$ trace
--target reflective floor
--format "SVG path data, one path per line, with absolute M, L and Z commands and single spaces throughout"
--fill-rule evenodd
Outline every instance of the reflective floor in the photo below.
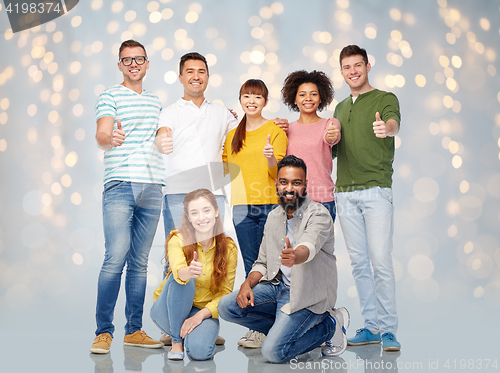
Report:
M 402 305 L 400 312 L 401 323 L 398 337 L 403 346 L 399 353 L 384 353 L 379 345 L 349 347 L 343 355 L 337 358 L 322 358 L 320 348 L 300 356 L 288 363 L 279 365 L 266 363 L 258 349 L 247 349 L 237 346 L 237 341 L 246 332 L 242 327 L 221 322 L 221 335 L 226 338 L 226 345 L 219 347 L 213 360 L 204 362 L 190 361 L 187 357 L 181 362 L 168 361 L 165 349 L 149 350 L 122 345 L 123 331 L 117 327 L 110 353 L 106 355 L 96 355 L 88 352 L 93 339 L 93 317 L 71 319 L 73 315 L 62 312 L 58 317 L 45 317 L 41 321 L 38 316 L 47 310 L 33 310 L 23 314 L 24 322 L 14 315 L 6 315 L 2 310 L 2 321 L 13 320 L 11 327 L 25 332 L 2 332 L 0 342 L 1 359 L 1 372 L 38 372 L 70 372 L 74 373 L 87 372 L 103 373 L 122 372 L 286 372 L 299 370 L 317 372 L 431 372 L 464 371 L 474 372 L 499 371 L 500 357 L 498 340 L 499 324 L 491 322 L 498 315 L 470 304 L 460 309 L 450 310 L 445 307 L 431 309 L 421 305 L 414 306 Z M 354 305 L 351 310 L 351 325 L 347 335 L 354 335 L 356 327 L 361 327 L 361 320 Z M 145 315 L 144 328 L 151 336 L 159 338 L 160 334 Z M 118 314 L 114 324 L 123 325 L 124 318 Z

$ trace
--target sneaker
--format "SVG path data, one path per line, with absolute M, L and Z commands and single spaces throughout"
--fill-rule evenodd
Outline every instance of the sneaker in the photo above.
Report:
M 167 334 L 163 334 L 160 339 L 160 343 L 161 341 L 164 345 L 165 346 L 171 346 L 172 344 L 172 337 Z
M 384 351 L 399 351 L 401 347 L 400 343 L 397 341 L 396 337 L 393 333 L 389 332 L 387 332 L 382 335 L 382 346 Z
M 245 335 L 246 336 L 241 337 L 239 341 L 236 343 L 240 346 L 244 346 L 243 345 L 246 341 L 253 333 L 254 332 L 253 330 L 249 330 Z
M 323 346 L 321 350 L 323 355 L 332 357 L 333 356 L 337 356 L 341 354 L 346 350 L 347 344 L 346 330 L 349 325 L 349 313 L 345 307 L 341 307 L 334 310 L 332 315 L 328 316 L 333 320 L 336 327 L 335 332 L 331 340 L 325 342 L 325 346 Z
M 381 339 L 380 338 L 380 332 L 374 333 L 369 330 L 365 328 L 361 328 L 363 329 L 358 329 L 355 336 L 347 340 L 348 345 L 353 346 L 357 346 L 369 344 L 375 344 L 380 343 Z
M 134 333 L 126 335 L 124 338 L 124 345 L 129 346 L 141 347 L 146 348 L 161 348 L 165 345 L 163 343 L 152 339 L 142 330 L 139 330 Z
M 112 336 L 108 333 L 102 333 L 97 336 L 96 336 L 94 341 L 90 349 L 90 352 L 98 354 L 105 354 L 109 353 L 110 346 L 112 341 Z
M 243 343 L 243 347 L 248 348 L 261 348 L 264 340 L 266 336 L 265 334 L 255 331 L 247 338 L 247 340 Z

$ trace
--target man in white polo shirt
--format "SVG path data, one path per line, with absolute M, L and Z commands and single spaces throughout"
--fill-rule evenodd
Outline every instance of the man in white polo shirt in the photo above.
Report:
M 161 112 L 156 140 L 158 150 L 163 153 L 167 174 L 167 183 L 163 190 L 165 195 L 163 211 L 165 232 L 167 237 L 171 230 L 180 226 L 183 213 L 183 206 L 182 202 L 186 194 L 196 189 L 205 188 L 213 191 L 216 196 L 219 209 L 223 218 L 225 206 L 221 188 L 223 186 L 222 149 L 225 137 L 230 130 L 237 126 L 237 120 L 229 110 L 222 105 L 208 101 L 204 96 L 209 80 L 209 72 L 207 62 L 204 56 L 196 52 L 190 52 L 181 57 L 179 67 L 179 80 L 184 86 L 184 96 Z

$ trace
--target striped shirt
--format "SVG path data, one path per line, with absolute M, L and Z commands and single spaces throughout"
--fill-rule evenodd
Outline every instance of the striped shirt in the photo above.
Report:
M 125 133 L 125 141 L 121 146 L 105 151 L 104 156 L 104 166 L 105 170 L 104 183 L 115 180 L 145 183 L 165 184 L 166 173 L 162 156 L 158 151 L 155 144 L 155 139 L 161 104 L 157 96 L 150 92 L 144 90 L 140 95 L 132 90 L 121 85 L 116 85 L 103 91 L 100 95 L 95 106 L 96 120 L 106 116 L 115 118 L 114 130 L 117 129 L 117 119 L 121 120 L 122 129 Z

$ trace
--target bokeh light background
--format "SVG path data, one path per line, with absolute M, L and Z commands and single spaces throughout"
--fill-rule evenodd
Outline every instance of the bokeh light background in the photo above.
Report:
M 394 259 L 397 281 L 401 332 L 416 330 L 429 321 L 434 329 L 453 330 L 467 316 L 484 321 L 484 336 L 500 329 L 493 317 L 500 312 L 500 85 L 500 2 L 444 0 L 418 2 L 326 0 L 303 1 L 200 1 L 163 0 L 147 2 L 90 0 L 80 2 L 71 12 L 49 23 L 13 35 L 3 3 L 0 7 L 0 294 L 0 330 L 6 333 L 61 330 L 80 333 L 85 351 L 93 338 L 96 283 L 104 252 L 101 211 L 103 153 L 95 144 L 94 103 L 102 89 L 123 81 L 116 65 L 120 42 L 133 37 L 145 44 L 151 63 L 143 86 L 159 96 L 165 108 L 183 94 L 178 77 L 178 60 L 184 53 L 195 50 L 207 56 L 211 74 L 207 97 L 242 113 L 237 98 L 239 87 L 248 78 L 263 78 L 270 90 L 270 101 L 264 116 L 297 119 L 280 101 L 280 90 L 287 73 L 299 69 L 322 69 L 334 79 L 336 98 L 325 115 L 330 115 L 336 104 L 350 93 L 339 72 L 338 57 L 342 47 L 353 42 L 367 49 L 373 67 L 369 75 L 372 86 L 394 92 L 400 100 L 402 118 L 394 166 L 395 234 Z M 357 326 L 361 327 L 357 296 L 341 231 L 337 222 L 339 281 L 339 303 L 347 305 Z M 160 224 L 150 258 L 147 310 L 161 277 L 163 228 Z M 123 308 L 119 302 L 116 317 L 117 333 L 122 333 Z M 152 325 L 145 311 L 145 325 Z

